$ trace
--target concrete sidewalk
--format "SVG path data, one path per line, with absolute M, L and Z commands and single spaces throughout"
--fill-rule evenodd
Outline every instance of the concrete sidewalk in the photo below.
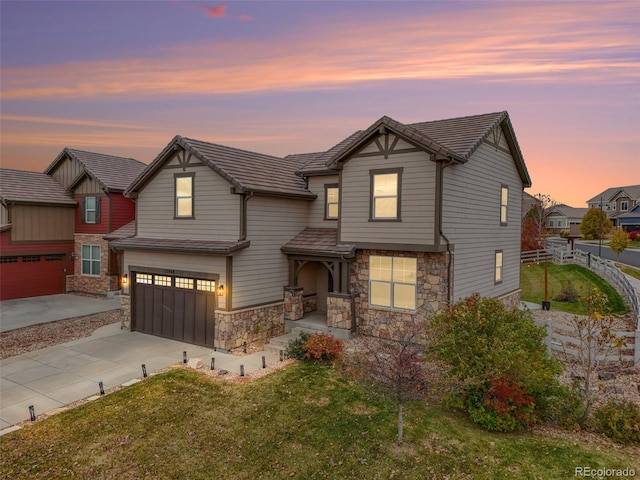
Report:
M 103 382 L 105 391 L 143 377 L 141 365 L 145 364 L 148 375 L 183 361 L 183 351 L 187 352 L 188 358 L 202 358 L 205 368 L 210 368 L 211 358 L 215 357 L 215 370 L 223 369 L 233 373 L 240 373 L 240 366 L 244 364 L 245 374 L 262 368 L 262 355 L 266 357 L 267 364 L 273 364 L 279 361 L 279 355 L 266 352 L 259 352 L 241 357 L 214 351 L 210 349 L 150 335 L 120 329 L 120 324 L 112 324 L 99 329 L 90 337 L 5 359 L 0 361 L 0 435 L 12 430 L 13 426 L 30 418 L 29 406 L 33 405 L 37 416 L 63 407 L 71 403 L 99 394 L 99 381 Z
M 27 326 L 102 312 L 120 308 L 120 297 L 106 298 L 95 298 L 69 294 L 59 294 L 36 297 L 0 301 L 0 332 L 6 331 Z

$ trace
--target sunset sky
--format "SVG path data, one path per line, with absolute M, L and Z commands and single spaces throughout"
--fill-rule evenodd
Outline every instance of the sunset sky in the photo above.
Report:
M 608 187 L 640 184 L 640 2 L 604 1 L 552 2 L 498 1 L 273 2 L 119 1 L 0 1 L 1 79 L 1 167 L 41 171 L 66 147 L 130 157 L 149 163 L 176 134 L 273 155 L 326 150 L 358 129 L 365 129 L 383 115 L 408 123 L 508 110 L 533 183 L 530 193 L 548 193 L 558 202 L 584 208 L 586 201 Z

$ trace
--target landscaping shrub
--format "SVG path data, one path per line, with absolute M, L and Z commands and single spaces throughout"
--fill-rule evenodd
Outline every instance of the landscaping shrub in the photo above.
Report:
M 472 419 L 479 425 L 488 430 L 506 432 L 516 431 L 531 427 L 536 422 L 535 405 L 534 398 L 528 392 L 525 387 L 514 382 L 508 374 L 501 377 L 491 379 L 483 385 L 470 387 L 465 398 L 466 407 Z
M 580 298 L 579 293 L 575 287 L 572 282 L 568 281 L 570 282 L 563 284 L 561 289 L 559 293 L 553 298 L 556 301 L 573 303 L 577 302 Z
M 640 230 L 636 230 L 629 233 L 629 240 L 631 241 L 635 241 L 636 239 L 640 239 Z
M 461 404 L 468 410 L 470 405 L 483 405 L 495 379 L 507 377 L 514 386 L 511 392 L 518 402 L 524 401 L 520 394 L 533 397 L 532 412 L 526 403 L 517 404 L 518 415 L 512 414 L 523 424 L 529 424 L 544 416 L 548 401 L 558 385 L 556 377 L 561 371 L 561 363 L 549 356 L 544 341 L 546 334 L 544 329 L 535 325 L 531 312 L 526 310 L 508 309 L 497 299 L 481 298 L 477 293 L 468 298 L 460 301 L 449 309 L 436 314 L 432 321 L 432 327 L 440 333 L 435 345 L 435 351 L 443 361 L 452 366 L 451 374 L 466 386 L 456 392 Z M 494 410 L 498 407 L 500 396 L 496 386 L 492 392 L 490 403 Z M 469 399 L 469 395 L 479 395 L 482 400 L 474 398 Z M 496 428 L 507 428 L 496 421 Z
M 300 360 L 304 358 L 306 353 L 305 344 L 311 335 L 305 332 L 301 332 L 298 338 L 290 340 L 284 352 L 284 356 L 287 358 L 292 358 Z
M 640 407 L 631 401 L 608 400 L 609 402 L 595 411 L 593 418 L 595 426 L 598 430 L 610 438 L 618 442 L 626 445 L 631 444 L 640 444 Z
M 313 333 L 304 344 L 303 347 L 305 351 L 304 359 L 323 360 L 330 360 L 336 358 L 343 351 L 343 343 L 341 340 L 328 335 Z
M 567 429 L 574 429 L 583 421 L 587 411 L 586 405 L 584 397 L 578 388 L 572 388 L 561 385 L 558 385 L 550 396 L 538 405 L 542 418 L 555 424 Z

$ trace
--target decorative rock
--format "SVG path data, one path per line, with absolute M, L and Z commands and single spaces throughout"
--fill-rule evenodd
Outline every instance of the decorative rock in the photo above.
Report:
M 203 368 L 203 362 L 201 358 L 190 358 L 187 365 L 190 368 L 194 369 L 198 369 Z
M 615 374 L 612 372 L 600 372 L 598 375 L 598 379 L 601 380 L 610 380 L 615 378 Z

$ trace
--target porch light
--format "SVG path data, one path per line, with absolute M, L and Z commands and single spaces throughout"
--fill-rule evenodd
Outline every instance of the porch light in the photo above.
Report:
M 217 291 L 218 296 L 224 296 L 224 284 L 223 286 L 222 284 L 218 286 Z
M 122 285 L 125 286 L 128 284 L 128 274 L 124 273 L 122 277 Z

